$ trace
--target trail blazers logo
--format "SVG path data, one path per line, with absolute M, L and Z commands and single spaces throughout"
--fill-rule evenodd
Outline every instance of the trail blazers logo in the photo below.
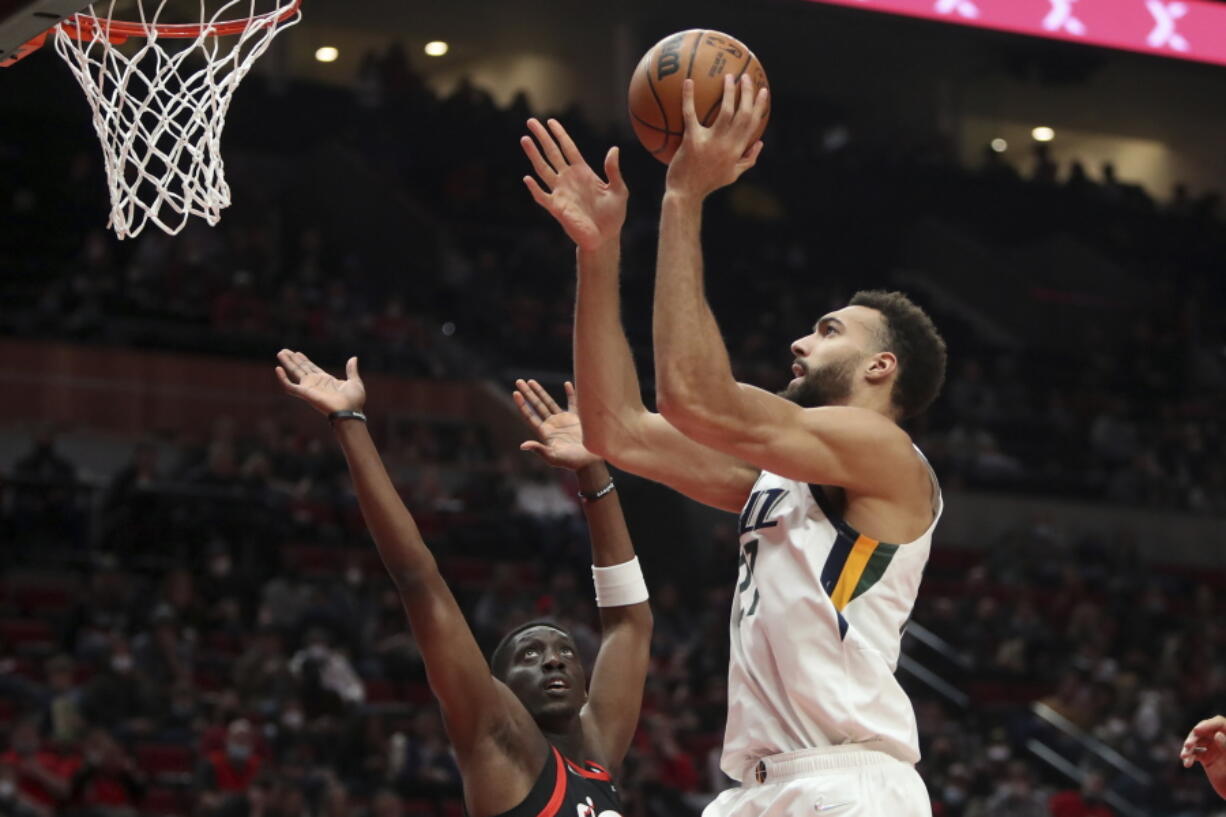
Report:
M 1085 24 L 1075 16 L 1073 7 L 1077 0 L 1050 0 L 1052 6 L 1051 10 L 1041 24 L 1046 31 L 1067 33 L 1076 36 L 1084 36 L 1087 31 Z
M 1190 47 L 1188 41 L 1177 30 L 1177 22 L 1188 13 L 1188 6 L 1182 2 L 1169 2 L 1165 0 L 1147 0 L 1146 5 L 1156 24 L 1147 39 L 1148 44 L 1156 49 L 1168 46 L 1177 52 L 1187 52 Z

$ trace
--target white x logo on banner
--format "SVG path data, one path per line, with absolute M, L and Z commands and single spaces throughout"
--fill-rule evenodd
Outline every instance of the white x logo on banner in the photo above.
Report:
M 1154 18 L 1156 25 L 1147 38 L 1148 45 L 1155 48 L 1161 48 L 1168 45 L 1176 51 L 1187 52 L 1190 47 L 1188 41 L 1176 31 L 1176 22 L 1187 14 L 1188 8 L 1184 2 L 1169 2 L 1165 0 L 1147 0 L 1146 6 Z
M 1083 22 L 1073 16 L 1073 6 L 1078 0 L 1050 0 L 1052 7 L 1042 23 L 1044 29 L 1055 32 L 1063 31 L 1076 36 L 1084 36 L 1086 32 L 1086 27 Z
M 937 0 L 935 7 L 937 13 L 945 15 L 956 13 L 965 18 L 972 19 L 979 17 L 980 11 L 972 0 Z

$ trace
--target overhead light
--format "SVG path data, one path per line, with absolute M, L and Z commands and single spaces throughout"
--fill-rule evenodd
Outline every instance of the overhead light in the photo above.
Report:
M 1032 132 L 1032 136 L 1035 141 L 1044 142 L 1051 142 L 1055 137 L 1055 132 L 1051 127 L 1043 126 L 1033 128 Z
M 990 146 L 993 151 L 997 153 L 1002 153 L 1008 150 L 1008 144 L 1006 140 L 998 137 L 993 139 L 990 143 Z
M 331 46 L 324 46 L 317 49 L 315 53 L 315 59 L 320 62 L 325 63 L 335 62 L 339 56 L 339 50 Z
M 425 44 L 424 51 L 428 56 L 435 57 L 441 57 L 448 53 L 449 49 L 449 44 L 444 41 L 432 41 Z

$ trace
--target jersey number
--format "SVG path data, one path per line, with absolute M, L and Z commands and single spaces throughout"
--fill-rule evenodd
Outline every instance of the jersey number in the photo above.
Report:
M 760 598 L 758 590 L 754 585 L 753 574 L 759 547 L 759 540 L 755 539 L 747 542 L 742 547 L 739 560 L 739 566 L 745 567 L 745 576 L 738 586 L 738 592 L 743 594 L 752 588 L 752 595 L 748 609 L 742 609 L 741 619 L 754 615 L 757 609 Z M 742 596 L 742 607 L 744 608 L 745 602 Z
M 773 488 L 753 492 L 743 509 L 739 522 L 739 533 L 743 534 L 778 525 L 778 520 L 769 519 L 777 504 L 785 495 L 785 489 Z M 759 604 L 760 596 L 755 584 L 753 575 L 759 548 L 759 540 L 753 539 L 745 543 L 741 549 L 739 565 L 745 567 L 745 576 L 738 586 L 738 591 L 743 594 L 752 588 L 752 596 L 746 609 L 742 598 L 742 612 L 738 623 L 746 617 L 754 615 Z

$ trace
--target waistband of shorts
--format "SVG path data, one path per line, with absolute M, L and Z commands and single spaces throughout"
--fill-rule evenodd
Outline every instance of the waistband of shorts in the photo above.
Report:
M 874 740 L 863 742 L 802 750 L 763 757 L 747 765 L 742 776 L 741 786 L 751 786 L 782 782 L 800 777 L 813 776 L 854 768 L 888 764 L 912 765 L 897 758 L 885 750 L 885 741 Z

